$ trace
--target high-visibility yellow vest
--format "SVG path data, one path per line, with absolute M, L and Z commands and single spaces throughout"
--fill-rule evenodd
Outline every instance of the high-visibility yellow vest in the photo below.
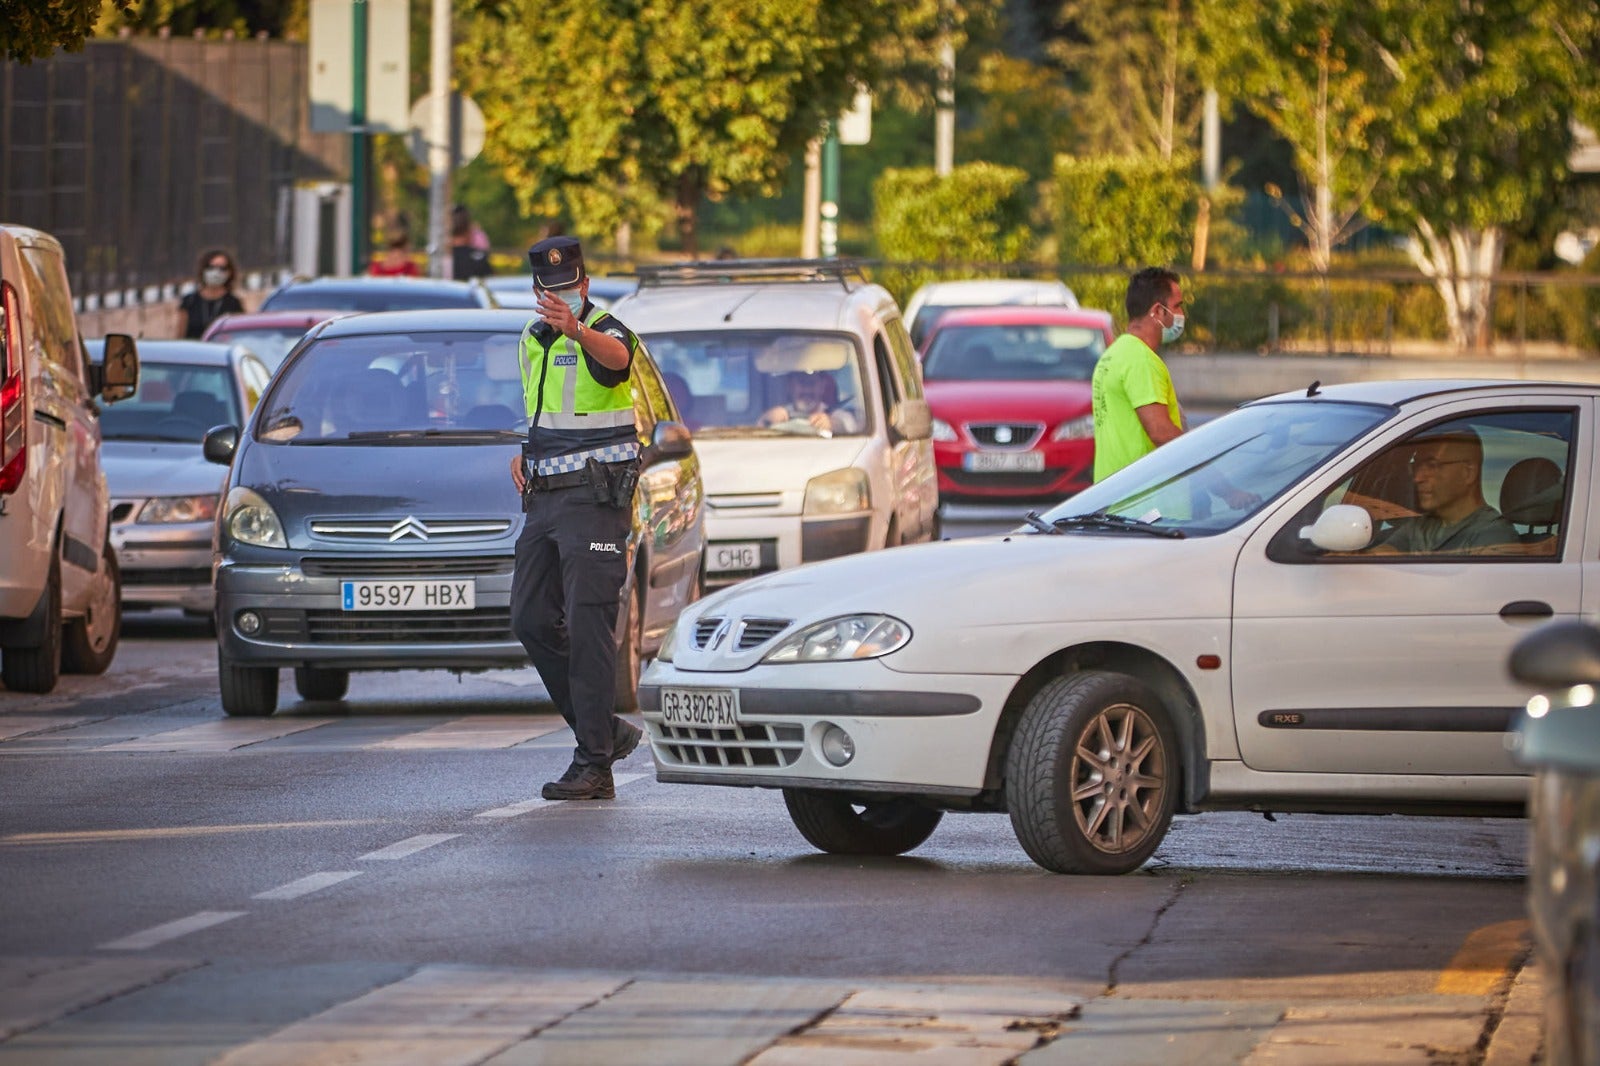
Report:
M 602 386 L 590 373 L 587 361 L 577 343 L 560 333 L 546 352 L 532 333 L 539 320 L 533 318 L 523 332 L 519 352 L 526 409 L 531 422 L 537 411 L 539 428 L 561 430 L 614 428 L 634 425 L 634 409 L 631 379 L 613 387 Z M 589 328 L 607 312 L 595 307 L 585 325 Z M 543 404 L 539 404 L 541 370 L 543 374 Z

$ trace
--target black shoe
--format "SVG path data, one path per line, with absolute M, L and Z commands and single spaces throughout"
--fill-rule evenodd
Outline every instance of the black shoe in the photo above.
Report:
M 612 799 L 616 796 L 613 779 L 609 768 L 588 765 L 580 766 L 574 763 L 559 780 L 544 784 L 541 794 L 545 800 L 581 800 Z
M 617 718 L 614 723 L 613 738 L 613 749 L 611 761 L 613 765 L 626 759 L 638 746 L 643 735 L 642 730 L 623 719 Z

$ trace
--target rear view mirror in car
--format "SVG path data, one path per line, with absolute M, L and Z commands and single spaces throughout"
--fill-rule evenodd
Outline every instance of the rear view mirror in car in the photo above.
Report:
M 137 391 L 139 376 L 139 366 L 136 342 L 129 334 L 111 333 L 104 337 L 104 355 L 101 362 L 98 394 L 105 402 L 112 403 L 131 397 Z
M 894 431 L 901 439 L 909 441 L 926 440 L 931 436 L 932 426 L 931 413 L 926 400 L 903 400 L 894 406 L 891 415 L 891 425 Z
M 674 421 L 661 421 L 655 426 L 649 451 L 649 462 L 656 462 L 687 457 L 693 453 L 691 433 L 688 428 L 681 423 Z
M 1301 531 L 1301 537 L 1308 540 L 1319 549 L 1339 552 L 1358 551 L 1367 548 L 1372 538 L 1372 517 L 1364 508 L 1351 504 L 1340 504 L 1329 507 L 1321 514 L 1312 526 Z
M 1509 662 L 1510 675 L 1517 681 L 1543 689 L 1553 689 L 1581 685 L 1600 685 L 1600 628 L 1581 621 L 1565 620 L 1551 623 L 1526 636 L 1514 646 Z

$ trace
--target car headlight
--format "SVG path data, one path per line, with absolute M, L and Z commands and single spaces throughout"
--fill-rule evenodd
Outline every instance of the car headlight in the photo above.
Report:
M 958 437 L 951 424 L 940 418 L 932 418 L 931 423 L 931 439 L 936 442 L 956 442 Z
M 766 663 L 836 661 L 876 658 L 896 651 L 908 644 L 912 631 L 904 622 L 889 616 L 878 614 L 860 614 L 831 619 L 808 626 L 785 639 L 761 660 Z
M 870 510 L 870 490 L 865 472 L 854 468 L 846 468 L 812 478 L 806 485 L 803 508 L 804 514 L 808 516 L 817 515 L 855 513 Z
M 217 497 L 215 493 L 203 495 L 150 498 L 140 509 L 135 521 L 142 524 L 161 524 L 198 522 L 215 520 L 217 505 Z
M 1094 434 L 1094 422 L 1092 414 L 1085 414 L 1076 418 L 1070 419 L 1060 424 L 1051 436 L 1051 441 L 1058 441 L 1088 439 L 1092 438 Z
M 242 543 L 264 547 L 287 548 L 287 541 L 283 527 L 273 508 L 258 494 L 249 488 L 241 486 L 229 491 L 224 507 L 226 532 L 234 539 Z
M 673 662 L 674 643 L 675 643 L 677 623 L 673 622 L 669 627 L 662 640 L 656 656 L 656 661 L 667 663 Z

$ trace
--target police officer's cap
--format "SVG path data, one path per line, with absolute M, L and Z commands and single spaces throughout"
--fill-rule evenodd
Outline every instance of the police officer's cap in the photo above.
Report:
M 544 289 L 558 289 L 570 287 L 582 281 L 585 273 L 580 242 L 576 238 L 568 236 L 554 236 L 539 241 L 530 248 L 528 254 L 535 286 Z

